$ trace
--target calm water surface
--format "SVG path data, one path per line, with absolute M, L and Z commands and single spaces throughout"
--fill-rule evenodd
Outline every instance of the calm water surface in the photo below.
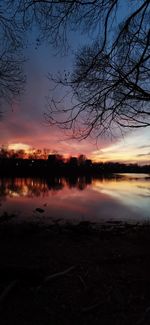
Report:
M 9 215 L 13 213 L 17 216 L 15 219 L 19 222 L 23 220 L 31 220 L 47 222 L 59 220 L 75 222 L 83 221 L 102 222 L 111 220 L 130 221 L 150 221 L 150 175 L 142 174 L 120 174 L 110 178 L 93 179 L 84 177 L 67 179 L 63 178 L 48 178 L 47 180 L 38 178 L 6 178 L 0 179 L 0 218 L 6 211 Z M 41 211 L 36 211 L 37 207 L 43 210 Z

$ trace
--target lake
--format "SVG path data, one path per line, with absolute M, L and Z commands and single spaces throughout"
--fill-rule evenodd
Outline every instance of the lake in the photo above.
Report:
M 85 177 L 78 177 L 66 178 L 56 177 L 44 179 L 38 178 L 0 178 L 0 218 L 4 213 L 8 215 L 8 219 L 10 214 L 15 214 L 15 221 L 20 222 L 27 220 L 45 222 L 59 221 L 64 222 L 68 221 L 73 222 L 85 221 L 98 222 L 98 223 L 111 221 L 144 222 L 150 221 L 150 175 L 144 174 L 117 174 L 112 177 L 103 177 L 99 178 Z

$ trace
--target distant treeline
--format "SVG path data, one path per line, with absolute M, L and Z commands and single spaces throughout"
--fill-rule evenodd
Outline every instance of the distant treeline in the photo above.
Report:
M 137 164 L 128 164 L 108 162 L 106 163 L 99 162 L 99 163 L 92 162 L 91 160 L 86 158 L 83 154 L 78 157 L 71 157 L 67 160 L 64 160 L 61 155 L 54 154 L 49 155 L 47 160 L 41 159 L 30 159 L 14 158 L 0 157 L 0 176 L 33 176 L 62 175 L 94 175 L 118 173 L 150 173 L 150 165 L 140 166 Z

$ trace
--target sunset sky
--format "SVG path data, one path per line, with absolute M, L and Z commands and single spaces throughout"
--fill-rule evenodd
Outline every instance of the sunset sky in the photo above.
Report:
M 67 155 L 77 155 L 82 153 L 96 161 L 116 161 L 146 163 L 150 163 L 150 128 L 141 129 L 124 134 L 114 138 L 104 137 L 106 138 L 100 138 L 97 145 L 90 138 L 80 142 L 67 139 L 64 133 L 57 128 L 53 128 L 46 124 L 44 120 L 43 114 L 46 109 L 46 96 L 48 95 L 50 87 L 50 82 L 47 77 L 48 72 L 54 72 L 66 70 L 71 70 L 71 68 L 73 57 L 71 54 L 64 56 L 55 56 L 54 52 L 50 46 L 43 45 L 38 47 L 36 45 L 36 38 L 33 34 L 25 54 L 27 58 L 25 65 L 25 72 L 27 76 L 27 82 L 25 91 L 21 98 L 16 101 L 11 107 L 6 104 L 3 108 L 4 113 L 0 125 L 1 132 L 0 145 L 5 145 L 12 149 L 23 149 L 27 150 L 33 147 L 37 149 L 48 148 L 51 152 L 56 151 L 60 154 Z M 76 46 L 76 38 L 74 38 L 74 46 Z M 83 42 L 81 37 L 79 45 Z

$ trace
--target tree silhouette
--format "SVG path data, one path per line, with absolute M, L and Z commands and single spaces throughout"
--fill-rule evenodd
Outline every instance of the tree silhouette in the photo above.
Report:
M 120 22 L 113 23 L 114 15 L 119 15 L 119 11 L 118 7 L 122 1 L 95 1 L 91 2 L 79 1 L 74 1 L 79 8 L 86 6 L 87 10 L 83 10 L 81 14 L 79 13 L 78 20 L 83 28 L 87 22 L 88 29 L 98 28 L 99 21 L 104 23 L 100 32 L 100 37 L 91 44 L 80 49 L 76 54 L 73 73 L 64 75 L 50 76 L 56 85 L 69 87 L 73 96 L 67 109 L 64 100 L 61 103 L 54 99 L 49 102 L 49 108 L 45 116 L 49 123 L 53 124 L 65 129 L 72 129 L 74 138 L 84 139 L 90 135 L 97 137 L 105 133 L 113 133 L 118 128 L 122 131 L 123 128 L 134 128 L 150 126 L 150 1 L 135 1 L 135 6 L 127 12 L 127 16 Z M 115 32 L 110 32 L 113 28 L 115 24 Z M 68 19 L 72 20 L 68 14 Z
M 16 20 L 15 15 L 15 11 L 10 5 L 9 1 L 4 0 L 2 4 L 0 4 L 0 105 L 2 106 L 3 102 L 6 101 L 10 103 L 15 98 L 17 97 L 22 90 L 25 82 L 25 78 L 23 72 L 23 64 L 24 60 L 21 54 L 22 40 L 21 27 L 18 20 Z
M 70 30 L 75 30 L 79 29 L 83 32 L 88 34 L 92 40 L 91 44 L 80 49 L 76 54 L 73 72 L 70 74 L 58 75 L 54 77 L 50 75 L 50 79 L 58 86 L 66 86 L 68 91 L 68 86 L 73 97 L 68 106 L 68 101 L 59 103 L 52 97 L 49 103 L 49 108 L 45 115 L 47 121 L 51 124 L 55 124 L 62 128 L 73 130 L 73 136 L 82 139 L 91 135 L 97 137 L 106 132 L 112 132 L 116 129 L 142 127 L 150 126 L 150 10 L 150 0 L 132 1 L 126 1 L 126 8 L 121 8 L 123 2 L 119 0 L 47 0 L 49 1 L 41 0 L 5 0 L 4 2 L 11 5 L 10 13 L 14 12 L 13 18 L 15 22 L 22 19 L 22 24 L 23 28 L 27 28 L 36 23 L 40 29 L 40 33 L 38 43 L 43 39 L 53 44 L 58 48 L 67 47 Z

